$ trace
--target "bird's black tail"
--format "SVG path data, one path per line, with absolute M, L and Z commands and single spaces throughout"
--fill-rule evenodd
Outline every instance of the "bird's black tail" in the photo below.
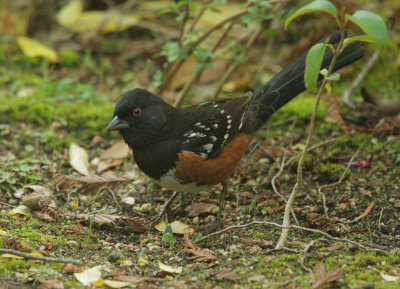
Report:
M 250 124 L 246 122 L 246 118 L 244 121 L 245 130 L 250 130 L 255 131 L 261 127 L 270 117 L 272 113 L 276 111 L 292 99 L 305 90 L 304 78 L 305 68 L 305 63 L 307 51 L 291 64 L 254 92 L 249 110 L 256 114 L 251 117 L 247 117 L 248 120 L 253 119 L 257 119 L 257 123 Z M 351 42 L 337 58 L 333 71 L 335 71 L 352 63 L 364 56 L 366 49 L 360 46 L 360 42 Z M 325 54 L 322 63 L 321 69 L 325 68 L 328 69 L 333 57 L 333 53 L 330 48 L 326 48 Z M 340 31 L 329 35 L 329 41 L 335 48 L 339 45 L 340 37 Z M 323 77 L 320 74 L 320 79 Z

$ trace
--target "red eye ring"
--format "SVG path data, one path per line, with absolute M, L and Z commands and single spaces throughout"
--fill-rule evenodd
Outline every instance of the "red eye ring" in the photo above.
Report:
M 134 116 L 139 116 L 142 112 L 143 111 L 139 108 L 135 108 L 132 113 Z

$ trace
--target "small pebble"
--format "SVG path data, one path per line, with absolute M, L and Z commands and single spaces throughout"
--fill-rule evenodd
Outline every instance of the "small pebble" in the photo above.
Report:
M 122 255 L 120 251 L 119 250 L 115 250 L 111 252 L 107 257 L 108 260 L 112 263 L 113 263 L 122 258 Z

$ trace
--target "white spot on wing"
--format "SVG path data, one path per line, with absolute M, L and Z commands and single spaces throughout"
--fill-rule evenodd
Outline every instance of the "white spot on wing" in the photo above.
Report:
M 213 136 L 210 137 L 213 142 L 215 142 L 217 139 L 217 137 Z
M 206 135 L 202 133 L 198 132 L 194 132 L 189 135 L 188 136 L 189 138 L 200 137 L 206 137 Z
M 213 144 L 208 144 L 201 146 L 206 150 L 207 150 L 208 153 L 211 152 L 212 148 L 213 148 Z
M 206 158 L 207 156 L 207 154 L 205 153 L 199 153 L 199 157 L 200 155 L 201 157 Z
M 216 129 L 218 128 L 218 123 L 214 123 L 216 124 L 213 124 L 213 128 Z

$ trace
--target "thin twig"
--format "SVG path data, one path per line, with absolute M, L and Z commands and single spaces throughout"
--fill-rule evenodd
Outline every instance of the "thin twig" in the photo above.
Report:
M 280 224 L 274 222 L 264 221 L 252 221 L 252 222 L 240 225 L 234 225 L 212 233 L 201 238 L 198 242 L 201 242 L 209 238 L 223 233 L 231 230 L 236 229 L 248 227 L 252 225 L 271 225 L 282 229 L 289 228 L 320 234 L 332 240 L 340 242 L 346 242 L 354 245 L 367 251 L 376 251 L 388 255 L 389 253 L 382 249 L 365 246 L 355 241 L 350 240 L 346 238 L 341 238 L 335 237 L 323 231 L 317 229 L 313 229 L 295 225 L 290 225 L 286 227 Z M 280 248 L 276 248 L 273 250 L 280 250 Z
M 272 179 L 271 182 L 271 184 L 276 195 L 277 195 L 282 199 L 284 200 L 285 204 L 287 204 L 287 201 L 285 197 L 279 193 L 277 189 L 275 184 L 275 180 L 281 175 L 283 171 L 285 166 L 286 152 L 285 150 L 284 152 L 284 156 L 283 156 L 279 171 L 278 172 Z M 292 208 L 291 209 L 292 216 L 296 224 L 299 225 L 299 223 L 295 214 Z
M 306 266 L 305 264 L 307 257 L 307 255 L 312 246 L 315 244 L 315 240 L 312 240 L 309 244 L 308 243 L 304 249 L 303 254 L 303 255 L 300 259 L 300 264 L 302 268 L 306 271 L 310 272 L 311 274 L 312 270 L 312 269 Z
M 106 191 L 111 195 L 113 200 L 117 207 L 121 210 L 121 206 L 118 201 L 113 191 L 109 187 L 105 186 L 104 186 L 99 189 L 94 197 L 94 201 L 95 200 L 101 196 L 102 192 L 103 191 L 105 190 Z
M 17 206 L 15 206 L 10 204 L 0 201 L 0 204 L 14 208 Z
M 193 32 L 194 28 L 203 15 L 206 10 L 206 8 L 202 8 L 197 14 L 193 21 L 192 22 L 188 30 L 188 34 L 189 33 Z
M 46 257 L 33 255 L 26 253 L 21 252 L 16 250 L 0 248 L 0 253 L 6 253 L 11 254 L 22 257 L 26 259 L 38 260 L 41 261 L 59 263 L 65 263 L 80 264 L 81 262 L 80 260 L 68 259 L 58 258 L 50 257 Z
M 355 157 L 359 154 L 360 150 L 357 150 L 353 155 L 349 161 L 348 164 L 345 169 L 341 176 L 337 182 L 325 185 L 320 186 L 318 189 L 319 194 L 321 194 L 323 202 L 324 213 L 327 219 L 330 219 L 328 213 L 328 208 L 326 205 L 326 199 L 325 195 L 322 191 L 322 189 L 324 189 L 335 186 L 341 184 L 350 168 Z
M 227 23 L 235 20 L 244 15 L 248 12 L 248 7 L 249 7 L 254 4 L 250 2 L 248 2 L 243 10 L 241 10 L 238 12 L 226 18 L 209 29 L 205 32 L 203 34 L 190 48 L 191 49 L 197 46 L 201 43 L 207 38 L 215 31 L 226 24 Z
M 182 49 L 183 45 L 183 40 L 186 22 L 187 22 L 189 13 L 189 5 L 187 2 L 185 5 L 185 15 L 182 21 L 180 29 L 179 40 L 178 39 L 179 48 Z
M 183 101 L 184 97 L 195 83 L 199 80 L 203 70 L 200 70 L 193 73 L 190 79 L 185 85 L 174 102 L 174 106 L 176 107 L 180 107 Z M 218 48 L 226 37 L 229 32 L 232 28 L 235 23 L 236 22 L 230 22 L 218 40 L 215 44 L 211 51 L 212 55 L 214 54 L 214 53 Z M 212 57 L 207 57 L 203 62 L 203 64 L 206 64 L 211 58 Z
M 195 47 L 196 47 L 209 37 L 209 35 L 225 24 L 229 22 L 234 21 L 240 17 L 248 12 L 248 7 L 252 4 L 248 3 L 244 9 L 226 18 L 202 34 L 202 35 L 197 41 L 186 48 L 187 54 L 190 55 Z M 169 63 L 165 71 L 167 71 L 162 83 L 158 88 L 156 93 L 159 94 L 163 92 L 166 87 L 170 82 L 172 78 L 182 65 L 186 59 L 182 59 L 175 63 Z
M 221 92 L 222 88 L 225 83 L 236 69 L 240 63 L 239 59 L 243 59 L 243 58 L 246 54 L 257 38 L 262 31 L 263 27 L 261 23 L 256 30 L 252 34 L 241 53 L 231 65 L 227 70 L 217 85 L 217 87 L 215 91 L 214 90 L 213 98 L 218 98 L 219 93 Z
M 383 214 L 384 207 L 382 207 L 380 213 L 380 215 L 378 221 L 378 227 L 381 232 L 381 222 Z
M 344 92 L 342 97 L 343 101 L 344 104 L 353 109 L 357 108 L 356 107 L 356 106 L 349 98 L 350 95 L 355 88 L 359 86 L 360 82 L 362 81 L 374 64 L 378 58 L 380 50 L 378 48 L 371 57 L 353 82 Z

